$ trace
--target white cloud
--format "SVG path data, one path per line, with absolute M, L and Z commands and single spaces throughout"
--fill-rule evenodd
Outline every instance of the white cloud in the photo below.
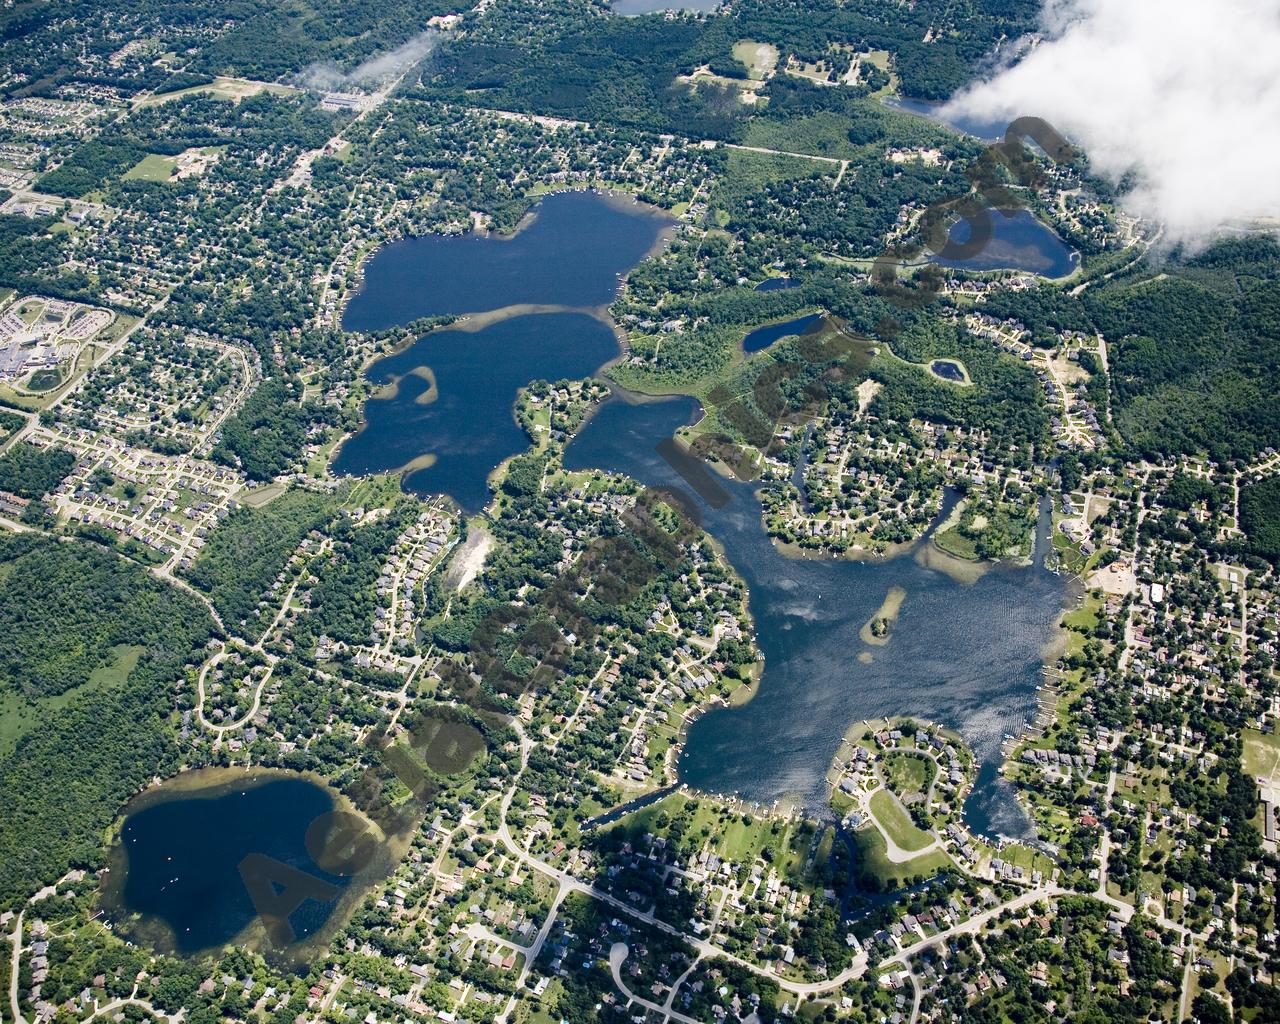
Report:
M 946 113 L 1009 119 L 1023 115 L 1042 117 L 1086 150 L 1095 170 L 1116 183 L 1130 173 L 1134 184 L 1123 201 L 1131 212 L 1163 223 L 1169 241 L 1200 244 L 1225 227 L 1280 217 L 1280 3 L 1275 0 L 1045 0 L 1039 44 L 1022 48 L 1020 59 L 955 97 Z
M 300 74 L 301 83 L 308 88 L 323 91 L 331 91 L 359 85 L 378 84 L 392 78 L 423 60 L 437 44 L 440 34 L 431 28 L 420 33 L 394 49 L 369 59 L 350 72 L 343 72 L 331 63 L 314 64 Z

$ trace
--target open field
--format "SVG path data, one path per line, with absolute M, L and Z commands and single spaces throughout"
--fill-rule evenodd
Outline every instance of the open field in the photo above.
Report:
M 123 181 L 136 180 L 154 182 L 166 182 L 170 180 L 177 168 L 177 161 L 175 157 L 163 156 L 156 154 L 149 154 L 123 174 Z
M 914 876 L 918 875 L 926 877 L 953 866 L 954 862 L 943 850 L 936 849 L 902 863 L 893 863 L 886 855 L 887 848 L 883 837 L 875 827 L 864 827 L 853 834 L 858 852 L 858 868 L 861 874 L 873 879 L 886 888 L 898 888 Z
M 85 682 L 60 694 L 30 701 L 14 693 L 0 694 L 0 756 L 7 755 L 27 731 L 51 713 L 61 709 L 80 696 L 95 690 L 122 686 L 145 650 L 139 645 L 122 645 L 112 649 L 112 659 L 92 672 Z
M 136 101 L 135 107 L 140 108 L 158 105 L 176 98 L 202 93 L 206 93 L 220 99 L 225 99 L 237 102 L 241 99 L 259 94 L 264 91 L 279 95 L 286 95 L 298 92 L 293 87 L 238 78 L 219 76 L 211 83 L 194 86 L 168 93 L 147 95 Z
M 976 541 L 964 535 L 957 526 L 937 533 L 932 537 L 932 542 L 941 550 L 949 555 L 968 560 L 978 560 Z
M 909 852 L 923 849 L 933 842 L 933 836 L 917 828 L 908 814 L 894 795 L 883 788 L 872 795 L 869 802 L 870 809 L 876 821 L 899 847 Z
M 757 80 L 762 80 L 768 77 L 776 67 L 779 57 L 778 49 L 771 44 L 761 43 L 751 40 L 742 40 L 734 45 L 732 51 L 734 57 L 745 65 L 751 78 Z
M 1251 729 L 1245 729 L 1243 735 L 1244 744 L 1243 763 L 1245 771 L 1257 778 L 1268 780 L 1273 787 L 1280 789 L 1280 733 L 1264 733 Z
M 933 780 L 936 773 L 935 767 L 927 757 L 903 751 L 894 751 L 885 755 L 884 766 L 884 773 L 896 791 L 903 793 L 926 792 Z
M 284 493 L 287 488 L 280 484 L 268 484 L 268 485 L 243 491 L 236 498 L 244 504 L 252 508 L 259 508 L 267 504 Z

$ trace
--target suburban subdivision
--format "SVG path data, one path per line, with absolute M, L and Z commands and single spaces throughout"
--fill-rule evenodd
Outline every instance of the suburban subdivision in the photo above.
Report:
M 1038 108 L 987 123 L 950 100 L 1009 60 L 1060 45 L 1036 0 L 682 0 L 360 0 L 14 1 L 0 10 L 0 1015 L 7 1024 L 425 1024 L 1176 1021 L 1280 1021 L 1277 871 L 1280 867 L 1280 248 L 1274 210 L 1193 240 L 1133 198 L 1133 182 Z

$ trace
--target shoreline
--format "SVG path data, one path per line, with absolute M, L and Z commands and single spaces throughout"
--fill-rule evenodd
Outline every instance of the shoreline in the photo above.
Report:
M 416 827 L 388 835 L 347 796 L 329 780 L 315 772 L 263 766 L 241 767 L 210 766 L 184 769 L 169 778 L 152 782 L 129 798 L 116 813 L 105 835 L 105 864 L 95 896 L 96 906 L 122 935 L 180 960 L 200 960 L 228 944 L 245 946 L 278 963 L 292 963 L 304 960 L 323 948 L 346 925 L 364 897 L 401 862 L 411 846 Z M 134 911 L 124 900 L 129 871 L 128 854 L 121 837 L 125 822 L 136 814 L 174 800 L 217 800 L 243 788 L 254 788 L 280 781 L 304 781 L 322 789 L 332 802 L 328 814 L 348 814 L 357 817 L 373 835 L 378 853 L 369 864 L 349 875 L 324 922 L 314 932 L 283 948 L 272 946 L 260 916 L 256 913 L 240 931 L 226 941 L 185 952 L 179 949 L 172 927 L 159 916 Z
M 370 372 L 379 362 L 398 356 L 431 335 L 447 330 L 474 333 L 498 323 L 524 316 L 563 313 L 589 316 L 611 329 L 618 351 L 588 375 L 605 383 L 613 391 L 622 390 L 608 375 L 608 370 L 625 359 L 629 351 L 629 336 L 610 311 L 626 284 L 621 276 L 613 294 L 607 303 L 591 306 L 576 306 L 565 304 L 515 303 L 469 313 L 436 317 L 420 317 L 418 321 L 438 320 L 419 333 L 410 326 L 387 328 L 405 332 L 400 340 L 367 353 L 355 374 L 357 386 L 369 386 L 372 390 L 360 402 L 358 425 L 335 443 L 326 462 L 325 473 L 335 476 L 333 467 L 345 446 L 369 426 L 365 408 L 369 401 L 393 399 L 405 374 L 382 385 L 370 378 Z M 529 208 L 510 232 L 496 232 L 489 229 L 470 230 L 459 235 L 508 242 L 536 222 L 542 200 L 548 196 L 584 192 L 599 194 L 608 204 L 634 212 L 637 207 L 641 216 L 667 221 L 636 265 L 667 249 L 682 223 L 663 208 L 642 201 L 622 190 L 585 186 L 552 190 L 534 197 Z M 386 237 L 363 253 L 353 275 L 359 286 L 345 294 L 335 314 L 340 329 L 350 301 L 362 291 L 366 263 L 388 246 L 417 236 Z M 430 468 L 425 459 L 433 453 L 425 452 L 393 472 L 404 478 L 406 468 Z M 427 363 L 407 372 L 421 376 L 421 370 L 434 375 Z M 514 415 L 518 391 L 509 410 Z M 345 332 L 369 337 L 367 332 Z

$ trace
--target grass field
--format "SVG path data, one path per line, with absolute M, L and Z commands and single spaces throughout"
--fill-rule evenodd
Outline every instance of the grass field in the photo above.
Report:
M 935 534 L 933 541 L 939 549 L 956 557 L 975 561 L 979 559 L 975 540 L 964 535 L 957 526 Z
M 1243 733 L 1244 746 L 1243 765 L 1246 772 L 1253 776 L 1268 780 L 1273 787 L 1280 788 L 1280 734 L 1274 733 L 1265 734 L 1253 729 L 1246 729 Z
M 285 485 L 279 484 L 269 484 L 264 486 L 242 491 L 237 495 L 237 499 L 251 508 L 260 508 L 283 494 L 287 489 Z
M 154 106 L 176 98 L 202 93 L 208 93 L 216 98 L 236 101 L 265 91 L 278 95 L 289 95 L 298 91 L 292 87 L 243 79 L 219 76 L 211 83 L 156 95 L 149 95 L 136 102 L 134 107 L 145 107 Z
M 766 848 L 770 851 L 768 861 L 780 875 L 795 885 L 817 884 L 806 868 L 814 854 L 813 863 L 820 864 L 830 853 L 835 836 L 831 828 L 815 831 L 811 826 L 791 820 L 760 817 L 735 811 L 711 798 L 701 797 L 693 800 L 681 793 L 674 793 L 621 819 L 614 827 L 622 827 L 632 834 L 651 832 L 657 835 L 666 834 L 667 830 L 658 820 L 663 813 L 672 820 L 686 811 L 692 802 L 697 805 L 685 830 L 686 835 L 707 835 L 713 851 L 726 860 L 742 865 L 754 864 Z
M 936 773 L 936 769 L 930 760 L 925 757 L 901 751 L 892 751 L 885 756 L 884 768 L 885 773 L 896 792 L 903 793 L 926 792 Z
M 897 846 L 908 852 L 924 849 L 934 840 L 932 836 L 916 827 L 909 815 L 892 793 L 882 789 L 873 794 L 869 802 L 870 809 L 876 821 Z
M 1015 843 L 1004 846 L 998 855 L 1005 861 L 1023 868 L 1028 874 L 1032 871 L 1039 870 L 1046 878 L 1050 877 L 1055 866 L 1054 861 L 1038 851 L 1024 845 Z
M 733 56 L 747 67 L 750 77 L 755 80 L 761 80 L 775 69 L 779 56 L 777 48 L 771 44 L 761 43 L 751 40 L 741 40 L 732 47 Z
M 360 507 L 368 508 L 377 507 L 391 508 L 403 495 L 399 474 L 381 474 L 360 479 L 352 488 L 348 495 L 342 503 L 342 507 L 349 509 Z
M 761 119 L 751 122 L 744 139 L 746 145 L 797 153 L 804 153 L 834 159 L 866 157 L 867 148 L 853 143 L 848 138 L 853 123 L 847 116 L 829 111 L 822 111 L 808 116 L 796 117 L 784 122 Z M 828 164 L 821 168 L 834 175 L 836 168 Z
M 830 165 L 800 158 L 738 150 L 731 150 L 728 155 L 726 173 L 716 185 L 712 200 L 715 205 L 728 207 L 739 198 L 767 186 L 771 182 L 836 173 Z
M 154 182 L 168 182 L 176 170 L 177 162 L 175 158 L 153 154 L 149 154 L 123 174 L 123 180 L 136 180 Z
M 902 863 L 894 863 L 888 860 L 886 853 L 887 849 L 883 836 L 874 827 L 865 827 L 853 833 L 858 852 L 858 868 L 861 873 L 874 879 L 886 888 L 897 888 L 916 875 L 928 877 L 955 864 L 944 851 L 937 849 Z
M 0 756 L 5 756 L 11 752 L 20 738 L 43 718 L 64 707 L 79 696 L 97 689 L 118 687 L 124 684 L 144 651 L 143 647 L 136 645 L 121 645 L 112 649 L 112 659 L 92 672 L 85 682 L 58 695 L 30 701 L 13 693 L 0 694 Z

